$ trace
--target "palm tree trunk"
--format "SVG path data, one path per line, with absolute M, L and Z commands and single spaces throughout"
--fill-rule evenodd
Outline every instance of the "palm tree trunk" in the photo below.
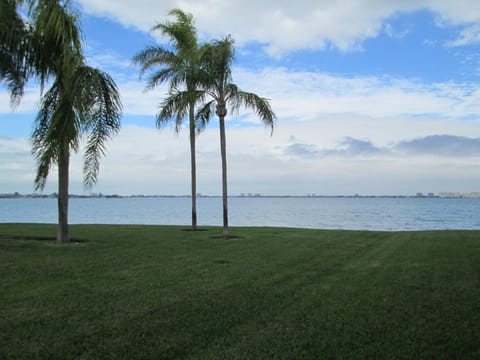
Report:
M 69 196 L 68 192 L 69 172 L 69 147 L 67 141 L 60 151 L 58 162 L 58 219 L 57 238 L 57 242 L 62 243 L 69 242 L 68 219 L 68 206 Z
M 220 130 L 220 143 L 221 149 L 222 171 L 222 187 L 223 209 L 223 235 L 224 239 L 229 239 L 228 218 L 228 206 L 227 183 L 227 170 L 226 147 L 226 142 L 225 125 L 224 116 L 219 116 Z
M 196 147 L 195 140 L 196 142 L 195 133 L 194 104 L 190 104 L 189 112 L 190 130 L 190 141 L 191 163 L 191 189 L 192 211 L 192 231 L 197 231 L 197 223 L 196 200 L 196 193 L 197 195 L 196 186 Z

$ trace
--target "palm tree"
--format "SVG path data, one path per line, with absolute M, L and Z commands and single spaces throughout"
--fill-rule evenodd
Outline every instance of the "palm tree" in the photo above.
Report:
M 222 169 L 223 224 L 223 235 L 226 240 L 229 236 L 228 221 L 227 165 L 226 150 L 225 118 L 228 106 L 234 111 L 238 111 L 241 106 L 254 110 L 265 125 L 270 127 L 273 131 L 274 124 L 276 117 L 272 109 L 268 100 L 253 93 L 241 91 L 236 85 L 232 83 L 232 64 L 234 60 L 234 56 L 233 39 L 229 36 L 219 40 L 215 40 L 210 44 L 205 46 L 205 52 L 203 57 L 205 70 L 208 75 L 206 86 L 206 93 L 211 97 L 211 101 L 207 102 L 200 110 L 197 115 L 200 121 L 205 124 L 215 112 L 219 120 Z
M 82 53 L 82 46 L 77 15 L 69 10 L 68 1 L 63 4 L 56 0 L 41 0 L 33 12 L 33 24 L 36 38 L 43 54 L 35 60 L 42 85 L 47 78 L 54 77 L 52 86 L 42 97 L 39 113 L 36 118 L 36 127 L 32 136 L 33 144 L 33 153 L 39 163 L 35 183 L 35 189 L 43 189 L 51 167 L 55 162 L 58 166 L 58 207 L 59 217 L 57 235 L 57 242 L 69 242 L 68 223 L 68 199 L 69 167 L 70 153 L 78 151 L 82 137 L 86 136 L 84 163 L 84 182 L 87 187 L 92 186 L 96 181 L 99 170 L 99 160 L 105 153 L 105 141 L 120 129 L 121 104 L 116 84 L 108 74 L 85 65 Z
M 175 120 L 175 128 L 178 133 L 184 120 L 188 115 L 189 123 L 189 132 L 191 165 L 192 230 L 197 230 L 196 191 L 196 142 L 195 105 L 202 99 L 203 93 L 200 89 L 199 84 L 201 52 L 202 51 L 198 44 L 196 30 L 193 23 L 193 16 L 178 9 L 174 9 L 169 12 L 169 16 L 174 16 L 176 21 L 160 23 L 153 27 L 152 31 L 158 30 L 169 39 L 173 49 L 156 46 L 149 46 L 135 55 L 132 62 L 141 66 L 140 76 L 144 75 L 146 71 L 158 68 L 160 69 L 152 73 L 148 80 L 146 90 L 151 90 L 163 83 L 169 82 L 169 94 L 160 105 L 160 110 L 156 118 L 156 125 L 160 128 L 173 119 Z

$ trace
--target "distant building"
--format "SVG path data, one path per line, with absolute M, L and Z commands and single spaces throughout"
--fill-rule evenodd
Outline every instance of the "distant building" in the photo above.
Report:
M 444 198 L 461 198 L 464 196 L 461 193 L 457 192 L 441 192 L 440 194 L 439 192 L 439 197 Z

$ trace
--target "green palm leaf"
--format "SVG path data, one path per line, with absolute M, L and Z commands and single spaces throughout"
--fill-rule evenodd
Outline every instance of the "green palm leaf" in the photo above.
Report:
M 23 91 L 27 78 L 27 69 L 25 61 L 28 51 L 28 28 L 17 11 L 17 2 L 13 0 L 0 0 L 0 81 L 4 82 L 10 92 L 11 105 L 17 105 L 23 95 Z

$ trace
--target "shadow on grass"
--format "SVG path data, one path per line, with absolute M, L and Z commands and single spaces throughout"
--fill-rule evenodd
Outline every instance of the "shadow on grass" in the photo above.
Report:
M 220 260 L 214 260 L 213 262 L 214 264 L 225 265 L 231 264 L 231 261 L 227 260 L 223 260 L 219 259 Z
M 230 235 L 226 240 L 223 235 L 216 235 L 214 236 L 210 236 L 210 238 L 215 239 L 223 239 L 228 241 L 229 240 L 236 240 L 243 239 L 246 237 L 240 236 L 234 236 Z
M 57 244 L 56 239 L 55 237 L 39 236 L 26 236 L 4 235 L 0 235 L 0 241 L 2 240 L 31 241 L 36 241 L 48 243 L 52 243 Z M 69 242 L 63 243 L 57 243 L 59 244 L 72 245 L 86 243 L 86 241 L 84 240 L 79 239 L 71 238 Z
M 193 230 L 190 228 L 185 228 L 180 230 L 180 231 L 187 232 L 191 232 L 193 233 L 198 232 L 202 232 L 215 231 L 215 229 L 209 229 L 201 228 L 197 228 L 197 230 Z M 235 240 L 242 239 L 245 237 L 241 236 L 234 236 L 230 235 L 226 240 Z M 223 235 L 211 235 L 213 236 L 209 236 L 209 238 L 214 239 L 224 239 Z

